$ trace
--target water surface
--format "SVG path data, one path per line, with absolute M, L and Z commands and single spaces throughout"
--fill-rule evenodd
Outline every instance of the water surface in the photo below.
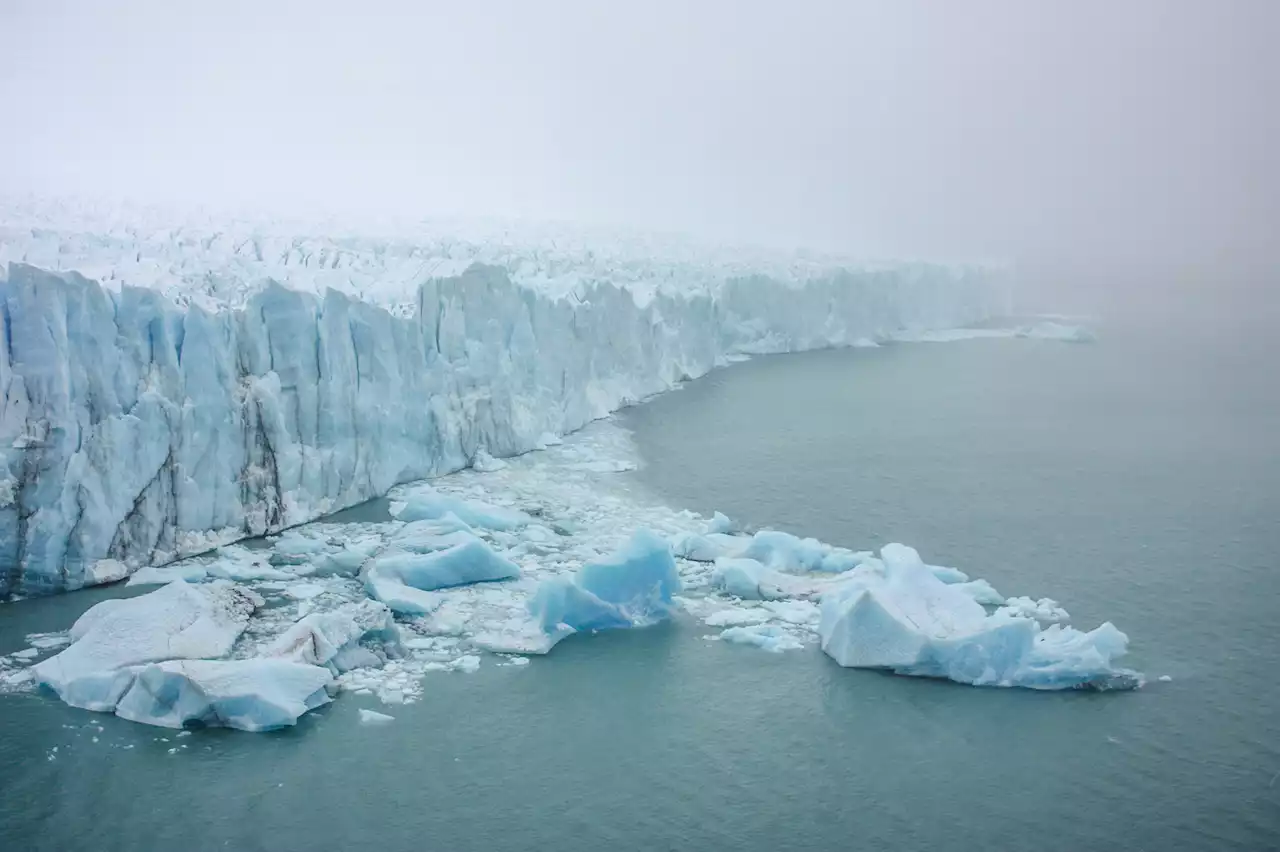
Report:
M 1259 353 L 1106 328 L 1097 345 L 995 340 L 776 357 L 724 370 L 625 414 L 647 463 L 627 484 L 671 502 L 864 548 L 898 539 L 989 580 L 1006 593 L 1059 598 L 1084 628 L 1109 618 L 1131 635 L 1134 666 L 1175 679 L 1126 694 L 1046 693 L 969 687 L 841 669 L 814 648 L 777 655 L 703 639 L 710 629 L 687 617 L 657 628 L 571 638 L 523 669 L 485 664 L 476 674 L 430 674 L 422 702 L 391 708 L 352 694 L 304 718 L 295 729 L 262 736 L 208 729 L 184 736 L 66 707 L 42 695 L 0 695 L 0 848 L 30 850 L 308 850 L 368 847 L 384 850 L 829 849 L 835 848 L 1257 850 L 1280 844 L 1280 739 L 1275 672 L 1280 662 L 1271 622 L 1277 596 L 1280 404 Z M 29 632 L 62 629 L 107 590 L 7 605 L 0 613 L 0 654 L 18 649 Z M 384 728 L 358 724 L 362 705 L 397 716 Z

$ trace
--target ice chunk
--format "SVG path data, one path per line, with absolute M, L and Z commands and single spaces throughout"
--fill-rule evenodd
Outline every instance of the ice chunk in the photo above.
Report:
M 250 659 L 233 661 L 175 660 L 149 665 L 142 669 L 115 708 L 117 716 L 141 723 L 177 729 L 193 723 L 257 732 L 294 725 L 301 715 L 331 700 L 326 689 L 332 682 L 332 674 L 325 668 L 277 659 Z
M 99 585 L 118 581 L 128 576 L 130 572 L 128 564 L 110 558 L 97 560 L 86 572 L 86 585 Z
M 1070 620 L 1069 613 L 1051 598 L 1043 598 L 1036 600 L 1023 596 L 1008 598 L 1004 602 L 1002 610 L 1011 615 L 1018 615 L 1034 619 L 1044 624 L 1064 623 Z
M 269 657 L 277 657 L 311 665 L 327 666 L 335 674 L 370 663 L 377 666 L 381 661 L 372 653 L 359 654 L 359 642 L 366 637 L 395 646 L 399 645 L 399 633 L 387 606 L 375 601 L 365 600 L 344 604 L 331 611 L 307 615 L 278 637 L 263 654 Z
M 881 550 L 881 559 L 886 567 L 891 571 L 900 567 L 915 566 L 926 566 L 940 581 L 950 584 L 969 582 L 970 577 L 957 569 L 941 566 L 926 565 L 915 548 L 898 543 L 891 543 L 884 546 Z
M 773 613 L 761 608 L 747 608 L 731 607 L 710 613 L 703 620 L 708 626 L 721 627 L 743 626 L 760 624 L 771 620 Z
M 472 459 L 471 468 L 478 472 L 493 472 L 507 468 L 507 463 L 490 455 L 484 447 L 477 449 Z
M 367 593 L 375 600 L 381 602 L 394 612 L 410 616 L 431 614 L 445 601 L 442 594 L 415 589 L 398 580 L 371 572 L 365 578 L 364 582 Z
M 733 556 L 741 553 L 749 543 L 750 539 L 717 533 L 702 535 L 692 533 L 677 537 L 672 547 L 675 555 L 692 561 L 713 562 L 720 557 Z
M 587 564 L 574 575 L 561 575 L 542 582 L 530 603 L 530 610 L 545 633 L 555 639 L 573 632 L 639 626 L 666 619 L 674 608 L 673 595 L 680 590 L 680 580 L 667 542 L 650 530 L 640 528 L 622 549 L 612 556 Z
M 979 578 L 971 581 L 955 583 L 953 587 L 967 594 L 980 604 L 991 606 L 999 606 L 1005 603 L 1005 599 L 987 580 Z
M 462 532 L 449 534 L 451 544 L 440 550 L 423 553 L 392 551 L 376 558 L 370 570 L 370 575 L 395 580 L 414 588 L 426 591 L 481 582 L 515 579 L 519 576 L 519 567 L 495 552 L 489 545 L 472 535 Z
M 812 538 L 803 539 L 785 532 L 770 530 L 761 530 L 753 536 L 750 544 L 742 555 L 747 558 L 755 560 L 777 571 L 793 573 L 822 570 L 823 560 L 830 551 L 830 547 Z
M 964 589 L 944 583 L 919 559 L 901 558 L 902 550 L 885 553 L 885 574 L 872 571 L 858 573 L 823 598 L 820 631 L 823 650 L 842 666 L 888 668 L 902 674 L 947 678 L 969 684 L 1055 689 L 1089 686 L 1106 688 L 1137 685 L 1137 675 L 1111 665 L 1126 650 L 1127 638 L 1108 623 L 1088 633 L 1055 626 L 1043 631 L 1033 619 L 1013 616 L 1002 610 L 990 616 Z
M 164 567 L 144 567 L 131 575 L 126 585 L 130 586 L 141 585 L 162 585 L 171 583 L 177 580 L 193 583 L 199 582 L 207 578 L 208 572 L 205 566 L 192 562 L 184 562 Z
M 716 560 L 711 580 L 712 585 L 726 594 L 750 600 L 773 600 L 789 596 L 786 589 L 791 579 L 753 559 L 747 558 L 722 558 Z
M 1045 320 L 1016 330 L 1016 336 L 1021 337 L 1079 343 L 1095 342 L 1098 338 L 1094 332 L 1082 326 Z
M 721 632 L 720 639 L 731 643 L 753 645 L 767 651 L 778 653 L 788 650 L 802 649 L 804 644 L 785 628 L 772 625 L 747 626 L 731 627 Z
M 473 528 L 496 530 L 515 530 L 533 521 L 523 512 L 492 505 L 479 501 L 466 500 L 430 489 L 422 488 L 413 492 L 396 515 L 397 519 L 406 522 L 412 521 L 442 519 L 451 514 L 459 520 Z
M 372 710 L 363 708 L 358 710 L 360 723 L 366 725 L 385 725 L 395 720 L 395 717 Z
M 820 609 L 816 604 L 802 600 L 778 600 L 764 602 L 761 607 L 779 620 L 798 625 L 816 626 L 820 618 Z
M 707 522 L 704 532 L 708 534 L 733 534 L 737 532 L 736 526 L 727 516 L 716 510 L 711 520 Z
M 135 598 L 106 600 L 87 610 L 70 629 L 74 644 L 32 668 L 38 683 L 53 689 L 66 704 L 91 710 L 110 711 L 133 678 L 128 668 L 149 662 L 176 659 L 226 656 L 256 610 L 264 601 L 252 591 L 221 580 L 196 586 L 178 580 L 156 591 Z

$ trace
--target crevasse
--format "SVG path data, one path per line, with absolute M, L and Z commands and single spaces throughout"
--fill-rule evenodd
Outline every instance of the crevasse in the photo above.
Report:
M 997 269 L 910 264 L 865 270 L 837 269 L 799 284 L 763 275 L 739 275 L 689 293 L 658 292 L 648 299 L 603 280 L 557 296 L 513 282 L 503 268 L 475 264 L 458 276 L 425 280 L 417 289 L 416 310 L 406 317 L 331 289 L 320 296 L 267 283 L 237 308 L 179 307 L 156 290 L 132 287 L 110 290 L 78 274 L 13 263 L 0 276 L 0 389 L 0 596 L 57 592 L 111 580 L 141 566 L 162 564 L 237 539 L 282 529 L 386 493 L 394 485 L 464 468 L 480 450 L 504 457 L 533 449 L 547 433 L 561 434 L 740 356 L 849 345 L 905 329 L 941 329 L 970 323 L 997 313 L 1003 298 Z

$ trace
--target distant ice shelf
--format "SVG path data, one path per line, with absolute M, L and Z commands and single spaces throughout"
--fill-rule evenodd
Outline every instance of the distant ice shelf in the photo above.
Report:
M 243 538 L 286 528 L 381 495 L 395 485 L 465 468 L 500 468 L 499 459 L 539 448 L 599 417 L 747 355 L 847 346 L 974 323 L 1005 307 L 1005 271 L 995 267 L 913 264 L 862 266 L 636 243 L 506 245 L 500 255 L 443 242 L 288 236 L 233 223 L 156 229 L 85 217 L 61 225 L 38 211 L 4 208 L 0 233 L 0 340 L 0 597 L 56 592 L 109 581 Z M 476 264 L 440 278 L 445 245 L 448 259 L 498 259 L 504 266 Z

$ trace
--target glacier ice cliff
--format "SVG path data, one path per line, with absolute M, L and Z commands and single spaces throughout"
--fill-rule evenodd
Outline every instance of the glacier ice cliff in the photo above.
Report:
M 682 292 L 661 288 L 645 292 L 596 279 L 560 293 L 518 283 L 504 269 L 475 263 L 458 275 L 421 281 L 412 310 L 390 310 L 334 289 L 312 292 L 265 281 L 234 306 L 212 308 L 196 301 L 181 306 L 155 288 L 105 287 L 80 275 L 11 262 L 0 277 L 0 598 L 75 589 L 251 536 L 277 531 L 384 494 L 394 485 L 468 467 L 478 457 L 519 455 L 615 410 L 742 356 L 846 345 L 908 329 L 939 329 L 971 323 L 1000 311 L 999 270 L 914 264 L 859 269 L 838 267 L 797 280 L 743 272 Z

